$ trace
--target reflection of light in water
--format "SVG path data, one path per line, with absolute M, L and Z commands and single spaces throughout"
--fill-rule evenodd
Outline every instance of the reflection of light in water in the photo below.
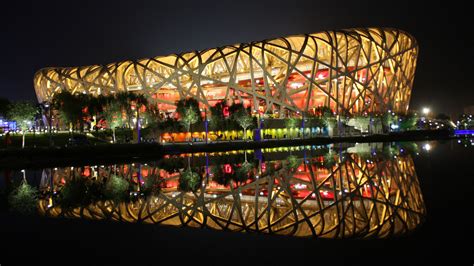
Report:
M 84 206 L 67 209 L 62 209 L 58 200 L 53 203 L 47 198 L 40 201 L 40 212 L 46 216 L 55 217 L 60 216 L 93 219 L 107 219 L 130 222 L 138 222 L 178 226 L 205 227 L 221 230 L 268 233 L 299 236 L 316 236 L 326 238 L 371 237 L 381 238 L 405 233 L 417 227 L 421 222 L 425 214 L 425 207 L 411 156 L 398 156 L 388 159 L 373 157 L 370 161 L 355 154 L 346 154 L 342 163 L 338 160 L 323 166 L 318 158 L 307 159 L 308 164 L 303 164 L 303 159 L 299 159 L 299 165 L 290 169 L 285 166 L 286 161 L 278 160 L 266 162 L 267 171 L 239 183 L 232 181 L 226 185 L 217 184 L 214 176 L 195 192 L 183 192 L 178 189 L 179 172 L 169 172 L 152 165 L 144 166 L 127 164 L 98 170 L 97 180 L 108 177 L 114 169 L 138 188 L 137 171 L 145 179 L 155 174 L 159 177 L 161 190 L 157 195 L 146 197 L 138 195 L 135 200 L 124 202 L 116 202 L 109 200 L 101 200 Z M 54 183 L 60 187 L 59 180 L 73 176 L 77 178 L 95 178 L 83 176 L 87 167 L 77 167 L 73 169 L 68 167 L 55 172 Z M 215 171 L 214 175 L 226 174 L 223 167 L 212 165 L 214 169 L 222 167 L 222 172 Z M 238 171 L 234 164 L 232 174 Z M 250 170 L 257 174 L 256 168 Z

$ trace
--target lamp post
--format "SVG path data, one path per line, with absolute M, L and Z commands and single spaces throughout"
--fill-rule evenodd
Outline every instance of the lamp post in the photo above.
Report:
M 255 132 L 253 137 L 254 141 L 260 141 L 261 139 L 261 120 L 259 111 L 256 109 L 253 111 L 257 118 L 257 127 L 256 132 Z
M 41 103 L 41 106 L 44 112 L 47 113 L 48 126 L 49 140 L 49 145 L 52 146 L 53 146 L 52 133 L 52 108 L 51 104 L 47 101 L 45 101 Z
M 207 112 L 207 108 L 206 106 L 204 110 L 205 114 L 205 122 L 204 120 L 205 126 L 205 143 L 208 144 L 208 125 Z M 206 155 L 207 156 L 207 152 Z M 206 158 L 207 161 L 207 157 Z
M 305 137 L 305 114 L 303 110 L 302 115 L 302 138 L 304 141 Z M 296 112 L 299 113 L 299 112 L 300 111 Z
M 141 143 L 141 124 L 139 110 L 138 105 L 137 108 L 137 122 L 136 120 L 137 124 L 136 123 L 137 130 L 137 143 Z
M 422 113 L 426 116 L 428 116 L 429 115 L 431 111 L 429 107 L 423 107 L 422 109 Z

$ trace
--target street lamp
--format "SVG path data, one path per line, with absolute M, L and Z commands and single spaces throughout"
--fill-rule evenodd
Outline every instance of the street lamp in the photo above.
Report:
M 50 146 L 53 146 L 52 133 L 52 107 L 50 102 L 46 101 L 44 101 L 40 105 L 45 113 L 47 112 L 48 119 L 49 133 L 49 142 Z
M 204 112 L 205 118 L 204 118 L 205 134 L 205 143 L 208 144 L 208 124 L 207 111 L 207 107 L 204 108 Z M 207 159 L 207 152 L 206 154 L 206 161 Z
M 424 107 L 422 108 L 422 112 L 424 115 L 428 115 L 430 112 L 431 111 L 429 107 Z

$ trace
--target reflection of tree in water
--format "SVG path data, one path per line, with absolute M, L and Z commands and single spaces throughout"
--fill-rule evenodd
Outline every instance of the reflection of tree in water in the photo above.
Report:
M 225 186 L 229 185 L 231 180 L 233 179 L 233 173 L 231 172 L 229 173 L 224 171 L 222 166 L 218 165 L 217 166 L 213 166 L 211 169 L 212 176 L 212 180 L 216 182 L 217 184 Z
M 328 168 L 328 169 L 333 167 L 337 163 L 336 156 L 337 158 L 337 154 L 331 150 L 329 150 L 329 152 L 325 155 L 322 163 L 323 167 Z
M 294 155 L 290 155 L 289 157 L 288 155 L 286 162 L 285 160 L 285 165 L 286 169 L 293 172 L 296 171 L 297 167 L 301 164 L 302 159 L 301 159 Z
M 38 196 L 38 190 L 27 183 L 25 178 L 23 179 L 17 188 L 14 189 L 10 194 L 8 199 L 11 209 L 14 211 L 24 215 L 30 215 L 35 213 L 37 204 Z
M 234 181 L 237 185 L 242 183 L 250 179 L 253 179 L 255 175 L 255 163 L 246 161 L 242 163 L 238 164 L 232 164 L 216 165 L 211 168 L 212 176 L 212 180 L 216 182 L 217 184 L 225 186 L 230 185 L 231 181 Z
M 113 174 L 111 174 L 105 185 L 104 192 L 105 199 L 114 200 L 112 201 L 119 202 L 124 200 L 127 198 L 129 190 L 129 182 L 117 175 Z
M 254 177 L 254 164 L 250 162 L 246 161 L 239 166 L 238 166 L 236 171 L 235 172 L 235 176 L 234 181 L 236 181 L 238 183 L 245 182 L 245 181 Z
M 425 209 L 411 156 L 384 157 L 382 150 L 368 159 L 355 153 L 341 152 L 331 152 L 325 156 L 319 153 L 298 153 L 290 157 L 278 155 L 279 159 L 262 162 L 253 161 L 247 162 L 237 156 L 216 156 L 211 158 L 211 165 L 197 155 L 194 163 L 196 167 L 190 168 L 186 167 L 186 158 L 180 157 L 175 161 L 167 159 L 173 167 L 167 167 L 171 173 L 161 168 L 165 163 L 120 166 L 111 171 L 112 167 L 102 167 L 89 177 L 81 176 L 83 169 L 75 168 L 73 173 L 67 168 L 61 169 L 61 175 L 56 175 L 56 182 L 64 178 L 67 186 L 75 177 L 86 180 L 86 193 L 82 202 L 91 202 L 73 209 L 65 209 L 59 200 L 50 206 L 48 201 L 40 199 L 40 212 L 47 216 L 82 217 L 92 219 L 106 219 L 183 226 L 207 227 L 222 230 L 260 232 L 302 236 L 316 236 L 330 238 L 363 237 L 384 237 L 412 230 L 422 221 Z M 115 193 L 127 195 L 118 205 L 109 195 L 95 196 L 94 187 L 104 195 L 109 185 Z M 211 173 L 211 181 L 201 185 L 208 166 Z M 142 187 L 134 187 L 135 182 L 141 182 Z M 78 191 L 84 190 L 83 186 L 75 185 Z M 180 173 L 174 170 L 181 164 Z M 127 190 L 124 182 L 129 184 Z M 131 201 L 123 202 L 132 197 Z
M 182 172 L 179 178 L 179 189 L 186 192 L 192 191 L 193 192 L 197 191 L 199 189 L 201 182 L 201 176 L 190 168 L 187 168 L 186 170 Z
M 143 192 L 146 196 L 150 196 L 159 194 L 160 190 L 160 185 L 161 181 L 158 175 L 151 175 L 145 180 L 143 188 Z
M 66 209 L 72 209 L 81 206 L 90 202 L 90 191 L 88 191 L 88 181 L 86 178 L 82 178 L 73 178 L 67 181 L 60 191 L 59 198 L 59 202 L 62 207 Z
M 163 169 L 167 171 L 167 172 L 174 173 L 178 172 L 185 167 L 185 163 L 183 159 L 179 157 L 176 157 L 172 158 L 167 158 L 159 161 L 157 165 L 158 167 Z

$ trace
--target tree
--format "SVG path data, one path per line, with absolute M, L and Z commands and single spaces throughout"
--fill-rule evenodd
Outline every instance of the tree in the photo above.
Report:
M 320 116 L 318 117 L 330 118 L 330 117 L 334 116 L 334 114 L 330 108 L 326 106 L 318 106 L 320 107 L 315 108 L 315 115 Z
M 186 108 L 181 116 L 181 120 L 182 124 L 186 127 L 186 131 L 190 133 L 190 129 L 191 125 L 192 125 L 198 121 L 198 114 L 193 109 L 188 107 L 189 108 Z
M 12 120 L 16 121 L 17 125 L 20 126 L 22 133 L 22 149 L 25 145 L 25 135 L 26 131 L 32 123 L 38 111 L 36 107 L 32 103 L 28 102 L 18 102 L 10 105 L 8 113 L 8 117 Z
M 88 183 L 87 179 L 80 176 L 78 177 L 73 176 L 70 180 L 68 180 L 64 186 L 60 189 L 59 203 L 63 209 L 67 210 L 71 210 L 75 208 L 83 205 L 87 205 L 90 201 L 90 195 L 88 192 Z
M 16 189 L 11 192 L 8 199 L 10 206 L 13 210 L 25 215 L 35 214 L 37 202 L 38 194 L 37 189 L 31 186 L 27 183 L 25 177 Z
M 131 103 L 131 99 L 134 98 L 133 93 L 129 92 L 120 92 L 116 94 L 115 99 L 120 108 L 125 114 L 126 116 L 125 121 L 127 121 L 127 125 L 130 129 L 131 125 L 131 118 L 132 114 Z
M 254 164 L 249 162 L 246 159 L 237 169 L 235 172 L 234 179 L 234 181 L 239 182 L 244 182 L 250 178 L 252 178 L 254 174 Z
M 234 104 L 230 109 L 231 111 L 233 120 L 235 120 L 244 131 L 243 138 L 244 139 L 248 138 L 246 137 L 247 129 L 253 127 L 254 125 L 254 120 L 250 113 L 249 109 L 244 108 L 242 104 Z
M 116 142 L 116 138 L 115 131 L 116 127 L 122 126 L 124 121 L 123 122 L 122 110 L 120 104 L 116 102 L 112 101 L 105 106 L 103 114 L 108 126 L 112 131 L 113 142 L 115 143 Z
M 198 101 L 192 98 L 185 98 L 187 99 L 182 99 L 176 102 L 177 107 L 176 111 L 177 111 L 180 117 L 180 121 L 183 126 L 185 127 L 187 132 L 190 132 L 191 126 L 197 122 L 201 119 Z
M 288 156 L 286 161 L 285 162 L 285 166 L 287 170 L 292 170 L 290 171 L 295 172 L 296 171 L 298 166 L 300 165 L 302 160 L 298 158 L 298 157 L 294 155 L 289 155 L 291 156 Z
M 109 100 L 107 96 L 100 95 L 96 97 L 92 96 L 89 96 L 86 103 L 87 109 L 88 112 L 91 117 L 90 118 L 95 121 L 95 126 L 96 132 L 98 129 L 98 122 L 100 121 L 99 116 L 104 111 L 104 107 L 110 99 Z
M 146 112 L 144 114 L 144 119 L 146 123 L 147 129 L 147 130 L 152 132 L 154 138 L 156 139 L 158 134 L 162 129 L 162 125 L 163 119 L 161 115 L 160 111 L 156 104 L 148 104 L 146 108 Z
M 117 175 L 113 174 L 111 174 L 105 185 L 104 190 L 104 196 L 108 199 L 113 201 L 117 203 L 126 199 L 128 195 L 129 183 L 124 179 Z
M 400 125 L 400 129 L 403 130 L 414 130 L 416 129 L 416 125 L 418 121 L 418 117 L 417 115 L 413 113 L 410 113 L 401 118 Z
M 290 137 L 290 132 L 291 132 L 290 130 L 296 128 L 298 125 L 298 119 L 294 118 L 295 117 L 292 117 L 285 119 L 285 126 L 288 130 L 287 133 L 288 131 L 288 137 Z
M 181 174 L 179 180 L 179 188 L 183 191 L 187 192 L 190 191 L 195 192 L 200 187 L 201 181 L 201 177 L 198 173 L 193 171 L 189 168 L 188 168 L 183 172 Z
M 224 115 L 224 112 L 225 108 L 229 108 L 225 102 L 221 101 L 214 106 L 210 107 L 211 114 L 210 121 L 209 125 L 211 130 L 215 131 L 224 129 L 226 118 Z
M 83 108 L 85 104 L 86 100 L 85 101 L 85 96 L 77 96 L 72 94 L 68 91 L 64 90 L 56 94 L 54 94 L 52 102 L 54 108 L 59 111 L 60 119 L 64 122 L 69 125 L 69 130 L 72 131 L 79 121 L 82 124 L 81 120 L 83 119 Z
M 399 125 L 398 124 L 398 116 L 393 114 L 389 112 L 382 114 L 382 125 L 384 132 L 390 132 L 391 130 L 391 126 L 395 124 Z

